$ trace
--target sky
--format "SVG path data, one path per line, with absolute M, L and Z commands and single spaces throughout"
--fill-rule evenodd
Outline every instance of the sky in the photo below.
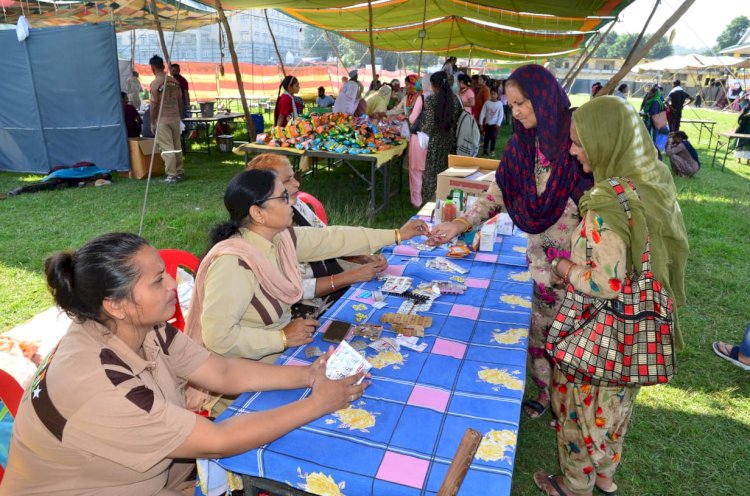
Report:
M 738 8 L 748 0 L 696 0 L 689 9 L 673 27 L 676 33 L 673 44 L 702 50 L 715 45 L 716 40 L 732 19 L 743 14 L 750 17 L 750 11 Z M 620 17 L 621 21 L 616 24 L 614 29 L 616 33 L 627 33 L 640 32 L 653 7 L 656 0 L 636 0 L 621 12 Z M 647 30 L 648 34 L 653 32 L 661 26 L 683 2 L 682 0 L 662 0 Z

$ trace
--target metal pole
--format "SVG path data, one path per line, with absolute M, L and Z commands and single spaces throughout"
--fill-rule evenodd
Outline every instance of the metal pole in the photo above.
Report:
M 282 57 L 279 51 L 277 43 L 275 37 L 271 28 L 270 22 L 267 13 L 267 9 L 263 9 L 264 14 L 269 32 L 277 55 L 283 75 L 286 77 L 287 74 Z

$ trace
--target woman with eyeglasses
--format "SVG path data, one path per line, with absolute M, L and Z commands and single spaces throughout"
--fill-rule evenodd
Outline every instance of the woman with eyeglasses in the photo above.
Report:
M 386 245 L 427 233 L 427 225 L 421 220 L 410 221 L 398 230 L 339 226 L 322 228 L 292 227 L 293 213 L 288 192 L 274 171 L 261 169 L 242 172 L 231 180 L 225 192 L 224 201 L 230 220 L 213 227 L 209 249 L 198 270 L 186 330 L 188 335 L 215 353 L 229 357 L 240 357 L 273 363 L 285 349 L 310 343 L 319 321 L 311 319 L 291 319 L 291 306 L 302 298 L 303 286 L 297 261 L 316 261 L 345 256 L 370 254 Z M 194 391 L 188 395 L 188 407 L 202 407 L 214 415 L 222 411 L 233 400 Z M 335 277 L 329 282 L 335 290 Z

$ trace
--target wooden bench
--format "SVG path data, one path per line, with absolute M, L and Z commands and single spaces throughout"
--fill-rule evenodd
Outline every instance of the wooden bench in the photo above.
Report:
M 738 139 L 750 139 L 750 134 L 744 134 L 732 132 L 724 132 L 718 134 L 712 162 L 712 168 L 714 167 L 716 160 L 717 154 L 720 148 L 724 148 L 724 156 L 721 162 L 721 170 L 724 171 L 725 163 L 728 153 L 736 148 Z

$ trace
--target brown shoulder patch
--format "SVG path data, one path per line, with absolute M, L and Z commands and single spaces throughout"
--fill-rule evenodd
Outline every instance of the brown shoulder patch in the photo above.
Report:
M 132 389 L 126 394 L 126 398 L 134 404 L 149 414 L 154 402 L 154 394 L 152 390 L 143 385 L 141 385 Z
M 130 371 L 132 374 L 132 369 L 111 350 L 107 348 L 103 348 L 100 353 L 100 359 L 102 365 L 112 365 L 119 366 Z

